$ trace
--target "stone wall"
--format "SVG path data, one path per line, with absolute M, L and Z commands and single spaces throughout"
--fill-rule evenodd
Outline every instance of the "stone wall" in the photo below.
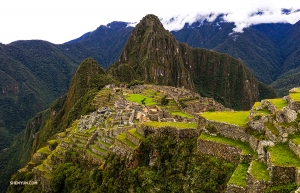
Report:
M 256 180 L 249 172 L 249 171 L 248 169 L 246 180 L 246 187 L 247 193 L 263 193 L 266 188 L 268 187 L 269 183 L 262 180 Z M 249 169 L 251 167 L 250 165 Z
M 115 153 L 121 157 L 125 157 L 130 160 L 131 160 L 135 150 L 129 147 L 128 145 L 121 141 L 117 139 L 115 139 L 115 143 L 114 144 L 111 148 L 111 151 Z
M 300 146 L 295 144 L 295 143 L 292 142 L 292 140 L 289 141 L 289 146 L 292 151 L 299 157 L 300 157 Z
M 189 128 L 185 129 L 181 129 L 174 127 L 167 126 L 163 127 L 156 128 L 149 126 L 142 126 L 141 128 L 137 128 L 137 132 L 141 134 L 145 137 L 146 137 L 151 134 L 158 135 L 158 136 L 173 135 L 176 137 L 181 139 L 186 138 L 191 138 L 199 136 L 199 131 L 196 129 Z M 144 131 L 141 131 L 142 130 Z
M 197 150 L 202 153 L 218 157 L 222 158 L 231 162 L 237 164 L 240 162 L 240 157 L 242 150 L 239 148 L 228 145 L 210 141 L 199 139 L 197 141 Z
M 285 184 L 292 183 L 296 181 L 297 171 L 296 167 L 292 167 L 278 166 L 273 165 L 270 159 L 270 152 L 267 152 L 267 162 L 268 166 L 270 169 L 270 179 L 271 183 L 278 184 Z
M 128 139 L 133 143 L 138 146 L 140 145 L 140 140 L 128 132 L 126 132 L 126 138 Z
M 287 98 L 286 96 L 287 103 L 288 101 L 289 108 L 297 112 L 299 112 L 300 108 L 300 101 L 295 101 L 288 96 Z
M 235 185 L 231 184 L 227 184 L 227 187 L 225 193 L 245 193 L 247 192 L 245 188 L 246 187 L 242 187 Z
M 228 138 L 230 138 L 236 140 L 240 140 L 243 142 L 248 142 L 253 150 L 256 151 L 258 144 L 259 141 L 253 136 L 247 133 L 246 134 L 245 128 L 238 126 L 226 123 L 220 122 L 216 122 L 211 120 L 207 120 L 204 118 L 200 116 L 199 119 L 198 123 L 198 127 L 202 129 L 204 129 L 206 128 L 204 127 L 209 125 L 214 127 L 217 131 L 217 133 Z

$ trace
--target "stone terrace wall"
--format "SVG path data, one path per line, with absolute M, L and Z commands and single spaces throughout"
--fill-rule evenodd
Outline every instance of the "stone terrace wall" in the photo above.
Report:
M 234 163 L 237 164 L 240 162 L 240 155 L 242 151 L 240 148 L 235 147 L 228 145 L 210 141 L 199 139 L 198 138 L 197 145 L 197 150 L 205 154 L 211 155 L 222 158 L 229 161 Z
M 128 132 L 126 132 L 126 138 L 128 139 L 136 145 L 139 146 L 140 142 L 140 140 Z
M 299 112 L 300 108 L 300 101 L 295 101 L 288 96 L 287 95 L 286 99 L 288 103 L 290 109 L 295 110 L 297 112 Z
M 289 146 L 292 151 L 299 157 L 300 157 L 300 146 L 295 144 L 295 143 L 292 142 L 292 140 L 289 141 Z
M 268 152 L 267 155 L 267 162 L 268 166 L 270 169 L 270 179 L 271 183 L 280 184 L 284 184 L 296 182 L 297 175 L 298 171 L 297 171 L 296 167 L 292 167 L 278 166 L 273 165 L 270 159 L 270 152 Z
M 246 193 L 247 192 L 245 188 L 243 187 L 238 186 L 230 184 L 227 184 L 227 188 L 225 192 L 226 193 Z
M 120 156 L 121 157 L 127 157 L 130 161 L 133 155 L 135 150 L 129 147 L 128 145 L 121 141 L 117 139 L 115 139 L 115 143 L 114 144 L 111 148 L 112 152 L 113 152 Z
M 265 189 L 269 186 L 269 183 L 264 181 L 265 180 L 256 180 L 255 177 L 252 176 L 249 171 L 251 167 L 252 166 L 250 166 L 247 173 L 246 182 L 246 187 L 247 193 L 263 193 Z
M 199 118 L 199 122 L 198 127 L 202 128 L 203 129 L 208 125 L 214 126 L 219 134 L 228 138 L 230 138 L 236 140 L 241 140 L 242 142 L 246 142 L 245 141 L 249 143 L 251 148 L 255 151 L 256 151 L 258 144 L 259 141 L 253 136 L 245 132 L 245 129 L 242 127 L 226 123 L 221 122 L 217 122 L 209 120 L 207 120 L 204 118 L 200 116 Z
M 152 134 L 160 136 L 170 135 L 170 134 L 182 139 L 185 138 L 191 138 L 199 136 L 199 131 L 196 129 L 191 128 L 181 129 L 174 127 L 170 127 L 168 126 L 156 128 L 149 126 L 142 126 L 141 128 L 137 128 L 137 132 L 146 137 L 151 134 Z

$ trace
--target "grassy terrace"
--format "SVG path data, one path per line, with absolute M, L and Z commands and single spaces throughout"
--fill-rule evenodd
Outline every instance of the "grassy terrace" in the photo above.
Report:
M 146 122 L 142 125 L 149 126 L 151 126 L 156 128 L 169 126 L 171 127 L 175 127 L 180 129 L 191 128 L 197 128 L 197 126 L 198 124 L 194 122 L 156 122 L 152 121 L 154 122 Z
M 99 155 L 91 151 L 91 149 L 87 148 L 86 151 L 87 153 L 94 157 L 96 157 L 100 159 L 103 159 L 104 157 L 104 156 Z
M 300 93 L 299 92 L 295 93 L 297 92 L 293 92 L 289 94 L 290 98 L 296 101 L 300 101 Z
M 246 126 L 246 122 L 248 121 L 248 117 L 250 113 L 249 111 L 225 111 L 223 112 L 205 112 L 200 115 L 201 116 L 209 120 L 215 121 L 218 122 L 223 122 L 243 127 Z
M 240 148 L 241 150 L 242 148 L 242 154 L 250 154 L 254 155 L 254 153 L 253 151 L 247 143 L 237 140 L 232 140 L 234 139 L 227 138 L 223 136 L 213 136 L 203 133 L 202 133 L 198 139 L 200 139 L 215 142 L 223 144 L 225 144 Z
M 239 164 L 231 177 L 228 183 L 229 184 L 237 185 L 238 186 L 245 187 L 246 185 L 246 180 L 247 172 L 249 165 L 247 164 L 241 164 L 243 163 Z
M 278 144 L 273 147 L 269 147 L 268 150 L 270 152 L 271 156 L 271 161 L 274 165 L 279 166 L 293 166 L 300 167 L 300 160 L 297 156 L 289 147 L 287 143 L 280 143 L 282 144 Z
M 136 133 L 136 128 L 134 128 L 129 130 L 128 129 L 128 133 L 129 133 L 135 137 L 139 139 L 143 138 L 143 136 L 137 132 Z
M 278 111 L 279 110 L 280 110 L 284 107 L 288 105 L 287 101 L 282 99 L 283 98 L 277 98 L 275 99 L 266 99 L 269 101 L 273 104 L 274 104 Z
M 270 180 L 269 171 L 267 169 L 267 165 L 258 161 L 254 160 L 252 162 L 251 170 L 250 168 L 250 173 L 258 180 L 262 180 L 266 181 L 266 182 Z
M 122 133 L 116 137 L 117 139 L 123 142 L 133 149 L 135 149 L 139 146 L 137 146 L 132 142 L 126 138 L 126 132 L 124 132 Z
M 290 135 L 290 138 L 295 145 L 300 145 L 300 132 L 299 131 L 295 133 L 296 134 Z
M 50 153 L 50 152 L 48 148 L 48 146 L 41 148 L 36 151 L 39 153 L 51 154 Z
M 178 115 L 182 117 L 193 118 L 193 116 L 184 112 L 179 111 L 177 112 L 171 112 L 171 113 L 173 116 Z
M 126 100 L 133 102 L 135 102 L 141 104 L 143 103 L 141 102 L 145 97 L 145 105 L 149 106 L 150 105 L 155 105 L 158 103 L 154 101 L 153 100 L 153 99 L 144 95 L 138 94 L 129 94 L 126 98 Z

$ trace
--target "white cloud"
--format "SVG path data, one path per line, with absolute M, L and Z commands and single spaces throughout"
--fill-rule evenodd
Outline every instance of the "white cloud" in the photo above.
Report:
M 185 23 L 191 23 L 199 19 L 207 18 L 213 20 L 219 13 L 226 13 L 225 20 L 229 22 L 234 22 L 236 26 L 233 31 L 241 31 L 252 24 L 276 22 L 285 22 L 294 23 L 300 20 L 300 12 L 293 13 L 294 10 L 300 9 L 300 1 L 292 0 L 245 0 L 241 1 L 231 0 L 171 0 L 141 0 L 139 1 L 133 0 L 52 0 L 1 0 L 0 5 L 0 24 L 1 28 L 0 35 L 0 42 L 7 43 L 21 39 L 40 39 L 47 40 L 54 43 L 62 43 L 78 37 L 87 32 L 95 29 L 101 24 L 105 25 L 113 21 L 138 22 L 147 14 L 151 13 L 156 15 L 161 18 L 166 28 L 170 30 L 178 30 L 182 28 Z M 292 14 L 286 15 L 281 13 L 282 8 L 291 9 Z M 258 15 L 252 15 L 257 12 L 260 11 L 264 14 Z M 168 22 L 172 18 L 174 18 L 173 22 Z

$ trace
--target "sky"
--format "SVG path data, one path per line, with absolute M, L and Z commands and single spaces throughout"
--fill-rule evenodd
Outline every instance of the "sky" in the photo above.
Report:
M 223 19 L 228 22 L 234 22 L 236 26 L 232 32 L 243 32 L 243 29 L 252 25 L 262 23 L 289 23 L 293 24 L 300 20 L 300 0 L 1 0 L 0 5 L 0 42 L 6 44 L 18 40 L 24 40 L 39 39 L 48 41 L 57 44 L 63 43 L 79 37 L 85 33 L 94 30 L 101 25 L 105 25 L 113 21 L 138 22 L 147 14 L 153 14 L 157 15 L 168 30 L 178 30 L 182 28 L 185 23 L 192 23 L 197 20 L 205 18 L 212 20 L 219 14 L 226 14 Z M 282 13 L 282 9 L 289 10 L 289 14 Z M 172 22 L 169 21 L 173 18 Z

